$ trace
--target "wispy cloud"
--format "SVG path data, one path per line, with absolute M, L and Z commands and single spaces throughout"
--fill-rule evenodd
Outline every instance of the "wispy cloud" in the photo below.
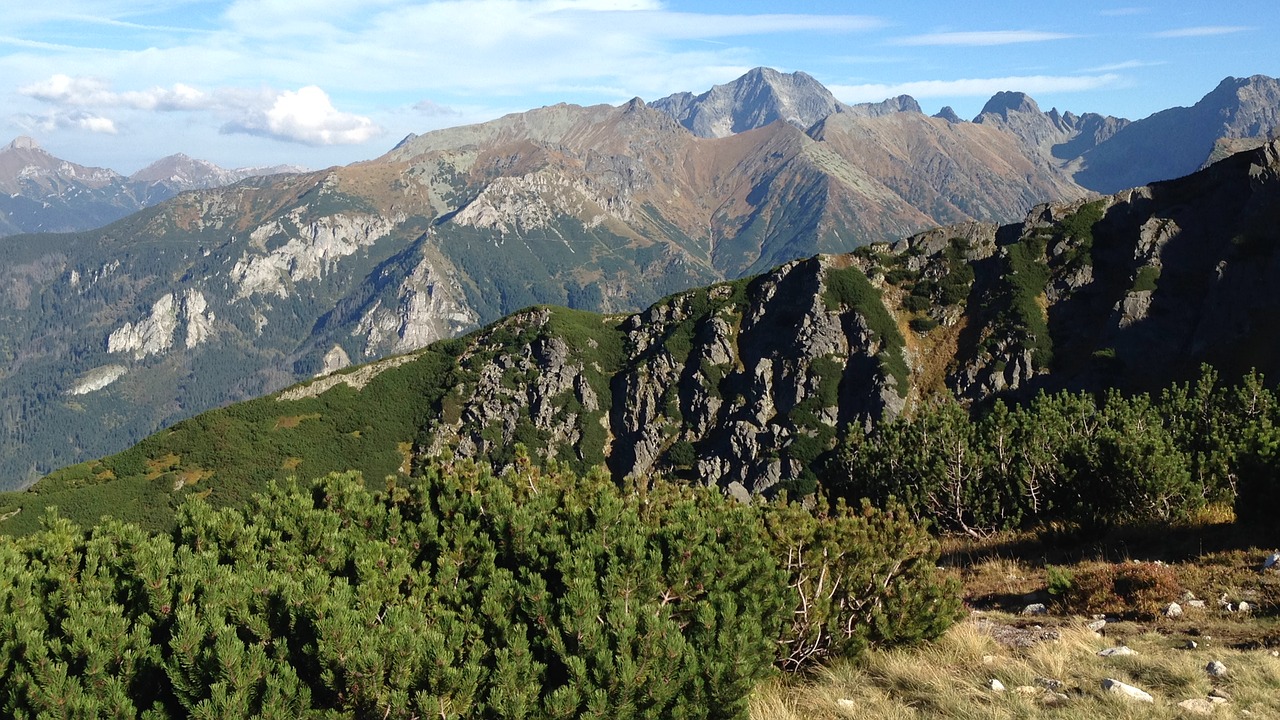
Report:
M 82 110 L 68 111 L 56 110 L 42 115 L 28 114 L 20 114 L 14 118 L 18 125 L 30 132 L 49 132 L 61 129 L 70 129 L 102 134 L 117 134 L 118 130 L 114 121 L 106 117 Z
M 1088 73 L 1104 73 L 1113 72 L 1121 70 L 1160 66 L 1168 64 L 1167 61 L 1145 61 L 1131 60 L 1118 63 L 1104 65 L 1081 69 L 1081 72 Z
M 1041 42 L 1074 38 L 1079 36 L 1070 34 L 1027 30 L 1000 30 L 996 31 L 950 32 L 916 35 L 894 39 L 891 44 L 907 46 L 990 46 L 1023 43 Z
M 1152 37 L 1167 38 L 1204 37 L 1231 34 L 1251 30 L 1246 26 L 1198 26 L 1154 32 Z
M 827 87 L 842 101 L 850 103 L 878 101 L 887 98 L 905 94 L 917 98 L 978 96 L 985 97 L 1003 91 L 1018 91 L 1031 93 L 1088 91 L 1119 84 L 1122 78 L 1115 74 L 1080 76 L 1015 76 L 992 78 L 975 78 L 952 80 L 929 80 L 890 84 L 831 85 Z

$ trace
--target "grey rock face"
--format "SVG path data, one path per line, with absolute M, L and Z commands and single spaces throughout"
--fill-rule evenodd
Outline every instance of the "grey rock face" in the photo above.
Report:
M 825 117 L 848 108 L 834 98 L 828 90 L 812 77 L 802 72 L 786 74 L 767 68 L 756 68 L 732 82 L 716 86 L 700 95 L 681 93 L 654 101 L 649 106 L 667 113 L 696 135 L 703 137 L 724 137 L 767 125 L 778 120 L 787 122 L 803 130 Z

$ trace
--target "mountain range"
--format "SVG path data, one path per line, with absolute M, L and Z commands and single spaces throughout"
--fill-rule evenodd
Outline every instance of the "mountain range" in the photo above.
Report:
M 205 161 L 178 154 L 167 156 L 129 176 L 124 176 L 105 168 L 87 167 L 54 157 L 30 137 L 18 137 L 0 151 L 0 230 L 0 236 L 24 233 L 81 231 L 102 226 L 185 191 L 226 185 L 251 177 L 301 171 L 301 167 L 281 166 L 227 170 Z
M 1041 111 L 1029 97 L 1014 93 L 998 94 L 973 122 L 924 115 L 910 97 L 854 107 L 838 103 L 811 77 L 762 69 L 707 92 L 605 107 L 550 106 L 476 125 L 409 136 L 381 158 L 318 172 L 247 178 L 232 185 L 184 193 L 100 229 L 57 235 L 21 235 L 0 239 L 0 476 L 15 487 L 56 467 L 120 450 L 158 428 L 227 402 L 258 396 L 305 378 L 460 335 L 534 304 L 597 312 L 631 312 L 685 289 L 765 273 L 799 258 L 842 253 L 940 226 L 975 222 L 989 228 L 1020 218 L 1045 200 L 1081 207 L 1091 193 L 1079 178 L 1104 174 L 1107 146 L 1169 135 L 1174 124 Z M 1179 133 L 1207 139 L 1202 152 L 1188 153 L 1189 173 L 1224 151 L 1263 142 L 1275 113 L 1275 79 L 1229 80 L 1194 107 L 1170 117 L 1226 115 L 1242 120 L 1213 129 L 1203 122 Z M 1144 183 L 1174 170 L 1162 152 Z M 973 383 L 999 383 L 976 369 Z M 182 175 L 162 168 L 153 177 Z
M 92 522 L 104 506 L 126 519 L 163 529 L 180 499 L 194 492 L 221 504 L 237 504 L 272 480 L 358 468 L 370 479 L 410 473 L 430 458 L 480 459 L 502 466 L 515 461 L 515 444 L 524 444 L 535 458 L 560 461 L 577 470 L 605 464 L 617 480 L 662 475 L 719 486 L 738 497 L 812 487 L 813 471 L 840 440 L 948 394 L 979 406 L 998 398 L 1024 401 L 1040 390 L 1147 391 L 1198 378 L 1201 363 L 1211 364 L 1229 381 L 1253 369 L 1274 376 L 1280 369 L 1275 317 L 1280 316 L 1280 140 L 1230 157 L 1194 174 L 1094 199 L 1039 205 L 1016 224 L 968 223 L 930 230 L 895 242 L 790 262 L 760 275 L 673 294 L 639 313 L 606 315 L 553 306 L 530 307 L 463 337 L 321 377 L 276 394 L 202 414 L 154 435 L 124 453 L 71 467 L 0 501 L 10 532 L 33 528 L 43 504 L 57 504 L 79 522 Z

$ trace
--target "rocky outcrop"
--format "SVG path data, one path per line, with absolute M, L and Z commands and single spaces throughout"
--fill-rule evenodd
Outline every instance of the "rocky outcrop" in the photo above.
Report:
M 348 256 L 386 236 L 404 218 L 387 218 L 383 216 L 334 214 L 307 221 L 308 207 L 304 205 L 294 209 L 284 217 L 260 225 L 250 233 L 251 249 L 246 249 L 228 275 L 238 287 L 236 300 L 259 294 L 269 294 L 287 298 L 294 283 L 318 279 L 332 270 L 341 258 Z
M 66 393 L 71 396 L 86 395 L 104 389 L 125 375 L 129 369 L 122 365 L 108 365 L 88 371 L 78 378 L 74 384 Z
M 208 304 L 202 292 L 189 288 L 181 297 L 175 298 L 174 293 L 167 293 L 154 303 L 148 315 L 135 323 L 127 322 L 108 336 L 105 349 L 111 354 L 122 354 L 131 353 L 136 361 L 151 355 L 161 355 L 170 351 L 174 344 L 179 326 L 185 325 L 186 331 L 184 345 L 188 350 L 208 340 L 213 332 L 214 314 L 208 310 Z
M 363 339 L 364 355 L 370 357 L 391 353 L 400 353 L 418 349 L 438 340 L 454 337 L 478 326 L 479 316 L 467 303 L 456 273 L 442 272 L 437 268 L 441 263 L 424 256 L 398 286 L 394 298 L 394 304 L 383 305 L 380 298 L 364 312 L 351 334 Z
M 788 264 L 752 281 L 717 285 L 677 296 L 623 320 L 608 320 L 591 335 L 570 341 L 563 328 L 570 319 L 551 309 L 516 315 L 487 334 L 508 339 L 504 345 L 492 348 L 482 336 L 463 354 L 464 381 L 451 392 L 440 420 L 429 423 L 429 453 L 448 447 L 467 457 L 491 457 L 514 442 L 536 440 L 529 450 L 546 457 L 605 458 L 617 477 L 669 473 L 748 494 L 774 491 L 805 479 L 815 457 L 833 447 L 838 428 L 896 416 L 906 405 L 901 390 L 883 369 L 883 357 L 902 352 L 871 329 L 887 312 L 880 300 L 850 299 L 828 284 L 847 282 L 847 273 L 862 273 L 845 259 L 822 258 Z M 622 348 L 620 357 L 607 348 Z

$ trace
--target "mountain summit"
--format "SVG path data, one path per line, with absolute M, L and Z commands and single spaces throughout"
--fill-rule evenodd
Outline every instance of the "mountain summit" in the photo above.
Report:
M 788 74 L 761 67 L 752 70 L 732 82 L 716 86 L 697 96 L 687 92 L 678 93 L 655 101 L 650 106 L 672 116 L 683 126 L 699 137 L 720 138 L 764 126 L 781 119 L 803 130 L 831 114 L 848 110 L 847 106 L 835 99 L 828 89 L 811 76 L 799 71 Z

